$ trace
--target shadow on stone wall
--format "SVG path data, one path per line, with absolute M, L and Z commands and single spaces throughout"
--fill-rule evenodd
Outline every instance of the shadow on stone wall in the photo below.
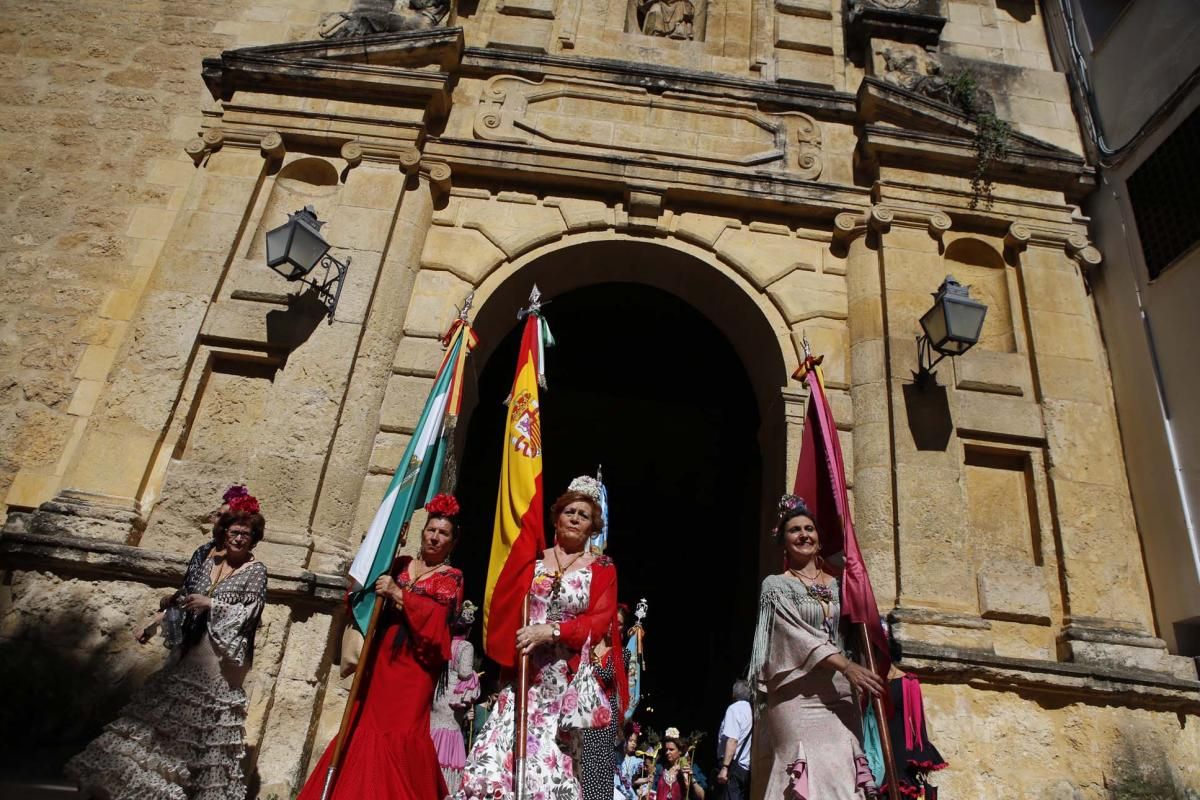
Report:
M 1151 731 L 1140 731 L 1136 726 L 1131 729 L 1122 728 L 1117 735 L 1117 741 L 1105 770 L 1107 795 L 1110 800 L 1200 800 L 1200 791 L 1188 788 L 1181 783 L 1181 765 L 1176 764 L 1173 755 L 1165 749 Z
M 80 610 L 63 612 L 50 626 L 37 629 L 29 638 L 0 640 L 0 680 L 5 700 L 0 705 L 0 775 L 15 778 L 35 778 L 60 776 L 64 762 L 84 747 L 116 715 L 145 676 L 138 670 L 127 671 L 124 675 L 113 674 L 107 652 L 100 648 L 83 647 L 95 623 Z

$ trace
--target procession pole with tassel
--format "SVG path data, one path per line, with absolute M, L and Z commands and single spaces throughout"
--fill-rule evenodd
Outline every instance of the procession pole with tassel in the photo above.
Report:
M 514 782 L 515 800 L 525 800 L 525 782 L 527 747 L 527 697 L 529 685 L 529 656 L 523 652 L 519 655 L 514 703 L 514 713 L 515 725 L 513 745 L 514 765 Z M 526 627 L 529 622 L 529 598 L 527 594 L 522 607 L 521 626 Z
M 472 298 L 468 297 L 460 316 L 443 340 L 448 351 L 425 407 L 417 430 L 412 438 L 387 494 L 349 571 L 357 582 L 366 575 L 375 575 L 374 579 L 361 580 L 364 590 L 372 591 L 373 597 L 360 654 L 322 789 L 321 800 L 331 800 L 339 770 L 354 724 L 355 712 L 365 688 L 364 677 L 373 652 L 384 600 L 374 592 L 374 580 L 388 571 L 406 542 L 412 515 L 425 501 L 418 496 L 440 486 L 446 454 L 445 439 L 447 417 L 456 415 L 461 404 L 461 383 L 466 357 L 475 344 L 475 335 L 465 320 Z M 362 624 L 361 601 L 354 601 L 353 614 L 358 624 Z M 395 527 L 400 518 L 404 522 Z

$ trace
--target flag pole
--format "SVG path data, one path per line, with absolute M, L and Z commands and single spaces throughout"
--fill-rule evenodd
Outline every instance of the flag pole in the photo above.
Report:
M 899 789 L 898 777 L 895 768 L 896 763 L 886 713 L 887 704 L 882 696 L 870 698 L 875 711 L 886 770 L 886 792 L 889 800 L 902 800 Z M 818 388 L 821 384 L 819 367 L 823 360 L 823 355 L 814 356 L 806 332 L 802 332 L 801 346 L 803 354 L 803 361 L 792 377 L 798 380 L 806 380 L 813 372 Z M 854 624 L 854 629 L 858 631 L 863 657 L 869 670 L 878 676 L 878 667 L 871 641 L 868 626 L 864 620 Z M 882 680 L 887 691 L 887 680 L 885 675 Z M 872 613 L 878 613 L 877 608 L 871 608 Z M 839 462 L 838 469 L 845 470 Z M 836 438 L 833 445 L 836 449 Z M 847 507 L 846 514 L 850 514 Z
M 363 686 L 363 679 L 375 639 L 379 620 L 384 604 L 382 597 L 375 595 L 371 616 L 360 652 L 347 702 L 342 717 L 322 792 L 321 800 L 329 800 L 336 782 L 336 777 L 352 725 L 355 707 Z M 400 535 L 400 548 L 405 545 L 409 522 L 405 522 Z
M 364 686 L 363 680 L 372 652 L 384 603 L 383 598 L 376 594 L 372 606 L 372 610 L 355 670 L 354 677 L 344 710 L 322 790 L 321 800 L 330 800 L 335 786 L 339 768 L 353 724 L 355 709 Z M 470 332 L 465 319 L 473 297 L 473 292 L 467 298 L 457 321 L 443 341 L 448 347 L 456 336 L 465 336 Z M 461 372 L 470 348 L 467 341 L 462 341 L 455 364 L 444 364 L 443 368 L 455 369 L 454 377 L 461 378 Z M 394 563 L 398 553 L 407 544 L 407 535 L 411 521 L 411 516 L 401 527 L 396 548 L 393 552 L 389 563 Z M 397 469 L 406 469 L 403 463 Z
M 376 595 L 370 619 L 354 675 L 353 681 L 344 711 L 322 791 L 322 800 L 329 800 L 335 784 L 337 773 L 347 740 L 355 708 L 362 685 L 362 680 L 369 658 L 383 604 L 383 598 Z
M 895 761 L 885 704 L 882 696 L 872 696 L 871 700 L 876 716 L 886 770 L 887 794 L 889 800 L 901 800 L 897 775 L 895 769 Z M 862 622 L 855 625 L 859 633 L 862 651 L 870 671 L 877 674 L 876 662 L 866 623 Z M 884 685 L 887 692 L 887 681 Z
M 515 794 L 515 800 L 525 800 L 525 764 L 527 753 L 527 697 L 529 682 L 529 656 L 524 652 L 519 656 L 514 707 L 515 724 L 513 745 L 514 765 L 514 776 L 513 783 Z M 521 623 L 523 628 L 528 625 L 530 601 L 527 593 L 523 603 Z

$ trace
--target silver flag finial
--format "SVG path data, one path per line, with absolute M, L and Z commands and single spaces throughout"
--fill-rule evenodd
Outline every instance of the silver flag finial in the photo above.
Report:
M 517 316 L 519 320 L 523 320 L 527 316 L 531 314 L 539 314 L 543 305 L 541 292 L 535 282 L 532 288 L 529 298 L 529 305 L 525 308 L 520 310 Z
M 464 300 L 461 308 L 459 311 L 458 318 L 465 323 L 468 321 L 468 314 L 473 304 L 475 293 L 473 289 L 468 294 Z

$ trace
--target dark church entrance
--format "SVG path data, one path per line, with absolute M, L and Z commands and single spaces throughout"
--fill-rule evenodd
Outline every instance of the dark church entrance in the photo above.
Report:
M 548 506 L 577 474 L 593 474 L 600 463 L 609 493 L 611 528 L 608 552 L 618 565 L 621 601 L 632 607 L 643 597 L 647 599 L 645 696 L 635 716 L 644 726 L 706 732 L 697 754 L 705 769 L 713 764 L 714 740 L 733 679 L 745 673 L 755 621 L 761 544 L 762 458 L 759 445 L 760 413 L 749 378 L 733 347 L 706 317 L 671 293 L 639 283 L 596 284 L 554 296 L 543 310 L 558 344 L 547 355 L 547 389 L 542 393 L 544 482 Z M 486 359 L 475 364 L 477 404 L 469 420 L 458 490 L 467 507 L 467 535 L 454 560 L 466 572 L 468 598 L 482 602 L 501 455 L 500 440 L 505 411 L 502 402 L 511 387 L 520 327 L 514 318 L 509 332 Z

